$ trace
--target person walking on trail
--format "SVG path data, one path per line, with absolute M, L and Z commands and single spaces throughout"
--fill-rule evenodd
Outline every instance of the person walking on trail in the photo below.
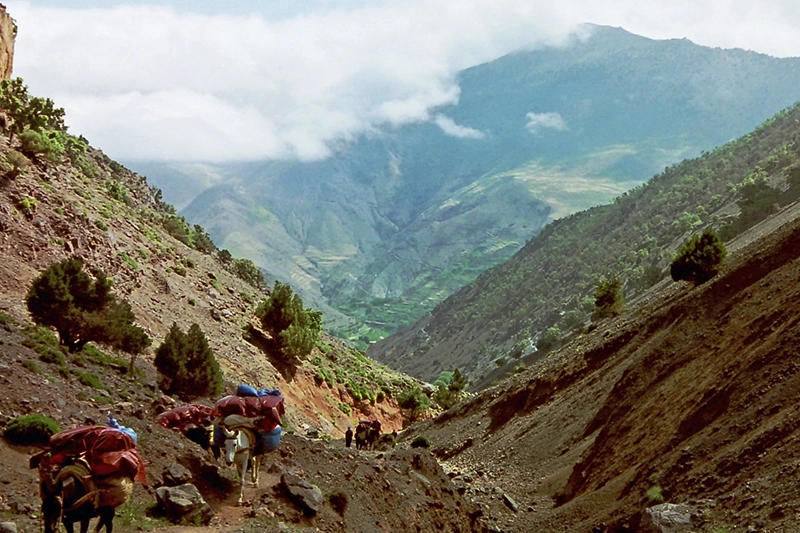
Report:
M 350 449 L 352 441 L 353 437 L 353 432 L 352 427 L 348 426 L 348 427 L 345 434 L 345 446 Z

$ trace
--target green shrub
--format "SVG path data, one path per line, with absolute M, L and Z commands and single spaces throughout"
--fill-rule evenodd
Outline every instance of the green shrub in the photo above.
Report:
M 100 171 L 93 163 L 82 160 L 77 160 L 76 164 L 84 176 L 90 179 L 95 179 L 99 177 L 101 173 Z
M 339 402 L 338 409 L 349 417 L 352 413 L 352 408 L 347 404 L 343 402 Z
M 38 201 L 34 198 L 26 196 L 23 196 L 16 201 L 16 206 L 23 214 L 28 215 L 32 214 L 37 209 L 38 205 Z
M 4 172 L 9 178 L 14 179 L 19 176 L 22 172 L 30 163 L 29 159 L 22 153 L 14 149 L 9 149 L 5 156 Z
M 42 371 L 38 364 L 35 360 L 25 360 L 22 364 L 23 367 L 32 372 L 36 374 L 42 374 Z
M 717 269 L 727 255 L 727 251 L 723 243 L 710 225 L 701 235 L 695 235 L 686 241 L 670 265 L 671 278 L 675 281 L 685 280 L 699 285 L 709 280 L 717 273 Z
M 52 162 L 58 162 L 61 156 L 64 152 L 64 147 L 59 137 L 59 133 L 52 130 L 38 131 L 27 129 L 18 136 L 22 153 L 30 157 L 34 157 L 40 155 Z
M 223 387 L 222 375 L 217 361 L 199 325 L 193 323 L 186 334 L 174 322 L 165 339 L 156 351 L 155 365 L 159 373 L 159 388 L 167 394 L 175 394 L 185 399 L 191 399 L 203 396 L 214 396 L 220 393 Z
M 16 319 L 6 313 L 2 311 L 0 311 L 0 325 L 16 325 L 17 323 Z
M 304 307 L 301 297 L 294 293 L 289 285 L 276 281 L 269 297 L 261 302 L 255 312 L 265 330 L 270 333 L 276 349 L 291 359 L 299 359 L 310 354 L 319 338 L 322 322 L 322 312 Z
M 265 285 L 265 281 L 262 273 L 252 261 L 248 259 L 233 259 L 233 271 L 235 275 L 247 283 L 258 288 Z
M 177 274 L 182 277 L 186 276 L 187 272 L 186 268 L 179 264 L 172 266 L 172 270 Z
M 29 326 L 24 329 L 25 338 L 21 342 L 22 345 L 31 349 L 39 354 L 39 359 L 44 362 L 50 364 L 54 364 L 58 366 L 63 366 L 66 361 L 63 350 L 56 335 L 50 329 L 40 326 Z
M 96 227 L 102 231 L 108 231 L 109 227 L 108 226 L 105 222 L 100 219 L 96 219 L 94 222 Z
M 119 255 L 123 260 L 128 265 L 135 270 L 139 270 L 139 266 L 138 263 L 125 252 L 119 252 Z
M 106 388 L 102 383 L 98 375 L 90 372 L 84 373 L 78 372 L 77 374 L 79 382 L 84 385 L 100 390 L 105 390 Z
M 151 342 L 142 328 L 134 326 L 135 316 L 129 303 L 124 300 L 119 300 L 110 292 L 112 283 L 99 268 L 93 270 L 93 277 L 84 272 L 82 260 L 72 257 L 53 264 L 30 284 L 26 298 L 27 308 L 36 323 L 55 328 L 59 335 L 60 343 L 72 353 L 79 351 L 87 343 L 93 341 L 101 342 L 131 354 L 141 353 Z
M 4 435 L 6 439 L 15 444 L 22 445 L 34 445 L 38 444 L 43 445 L 48 443 L 51 436 L 61 431 L 61 429 L 55 420 L 40 414 L 30 414 L 20 416 L 9 421 L 6 427 Z
M 427 412 L 430 407 L 430 400 L 426 394 L 422 391 L 421 387 L 416 385 L 412 388 L 407 390 L 398 396 L 398 406 L 406 412 L 410 421 L 414 421 L 422 415 Z
M 412 441 L 410 445 L 413 448 L 429 448 L 430 444 L 429 440 L 424 436 L 416 436 Z
M 663 495 L 661 487 L 657 486 L 654 486 L 647 490 L 646 494 L 648 501 L 652 504 L 659 504 L 664 503 L 665 499 Z
M 600 319 L 620 314 L 623 310 L 624 306 L 624 298 L 622 292 L 622 284 L 620 279 L 616 274 L 608 278 L 602 278 L 598 283 L 594 291 L 595 307 L 592 318 L 595 319 Z

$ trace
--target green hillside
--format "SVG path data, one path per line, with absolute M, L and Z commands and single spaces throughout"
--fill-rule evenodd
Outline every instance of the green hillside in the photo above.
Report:
M 593 290 L 601 276 L 620 275 L 629 299 L 667 275 L 667 267 L 684 239 L 710 225 L 729 237 L 765 217 L 779 206 L 795 200 L 800 154 L 800 105 L 779 113 L 750 134 L 703 155 L 674 165 L 607 205 L 586 210 L 551 223 L 525 245 L 512 259 L 485 272 L 473 283 L 447 299 L 428 316 L 408 330 L 372 347 L 369 354 L 409 373 L 430 379 L 447 369 L 459 367 L 477 382 L 499 366 L 534 352 L 537 341 L 547 329 L 556 326 L 564 336 L 582 331 L 593 308 Z
M 325 310 L 326 322 L 339 336 L 361 343 L 378 340 L 414 322 L 488 268 L 506 261 L 549 221 L 606 202 L 681 159 L 692 157 L 750 131 L 772 114 L 800 100 L 800 58 L 780 59 L 741 50 L 710 49 L 684 40 L 654 41 L 617 28 L 593 27 L 589 37 L 563 46 L 519 52 L 461 72 L 457 80 L 461 90 L 458 104 L 431 110 L 431 121 L 375 131 L 351 143 L 340 143 L 330 159 L 312 162 L 280 161 L 215 165 L 164 164 L 146 166 L 147 175 L 171 198 L 170 187 L 178 187 L 184 216 L 208 229 L 216 243 L 256 262 L 271 277 L 292 281 L 306 300 Z M 473 133 L 463 138 L 448 134 L 436 123 L 449 120 Z

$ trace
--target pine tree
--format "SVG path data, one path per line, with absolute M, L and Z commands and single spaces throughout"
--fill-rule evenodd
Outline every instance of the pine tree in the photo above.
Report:
M 723 243 L 710 225 L 701 235 L 696 235 L 686 241 L 672 262 L 670 268 L 671 276 L 674 281 L 689 281 L 699 285 L 709 280 L 717 273 L 717 269 L 727 255 L 727 251 Z
M 218 363 L 199 325 L 192 323 L 186 335 L 177 324 L 173 323 L 166 337 L 157 350 L 154 363 L 159 373 L 159 388 L 167 394 L 176 394 L 185 400 L 203 396 L 215 396 L 223 390 L 223 379 Z
M 289 358 L 302 358 L 310 353 L 318 340 L 322 322 L 322 313 L 305 307 L 300 296 L 294 293 L 289 285 L 276 281 L 270 296 L 259 304 L 256 313 L 264 328 L 271 336 L 277 350 L 282 352 Z
M 118 301 L 111 291 L 112 283 L 100 269 L 92 270 L 93 277 L 84 271 L 82 261 L 74 256 L 51 265 L 30 284 L 26 299 L 27 307 L 36 323 L 55 328 L 59 335 L 60 343 L 68 348 L 71 353 L 78 351 L 88 342 L 94 341 L 104 343 L 132 354 L 139 353 L 149 346 L 150 340 L 142 329 L 134 325 L 135 316 L 127 300 Z

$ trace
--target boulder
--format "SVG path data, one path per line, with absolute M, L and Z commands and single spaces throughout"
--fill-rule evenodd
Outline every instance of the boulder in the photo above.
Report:
M 156 490 L 156 495 L 158 503 L 165 515 L 171 522 L 181 525 L 208 525 L 215 514 L 210 507 L 204 500 L 195 486 L 187 483 L 176 487 L 161 487 Z
M 322 507 L 324 499 L 321 490 L 316 486 L 310 483 L 296 475 L 291 473 L 284 473 L 281 477 L 281 487 L 294 503 L 300 506 L 309 515 L 315 515 Z
M 165 468 L 162 474 L 163 484 L 169 487 L 173 487 L 186 484 L 192 481 L 192 473 L 185 467 L 177 463 L 173 463 Z
M 698 509 L 685 503 L 681 504 L 664 503 L 646 509 L 646 515 L 650 518 L 643 521 L 645 522 L 643 531 L 650 533 L 674 533 L 687 532 L 693 529 L 692 517 L 698 512 Z
M 18 529 L 17 528 L 16 523 L 12 522 L 0 522 L 0 533 L 17 533 Z

